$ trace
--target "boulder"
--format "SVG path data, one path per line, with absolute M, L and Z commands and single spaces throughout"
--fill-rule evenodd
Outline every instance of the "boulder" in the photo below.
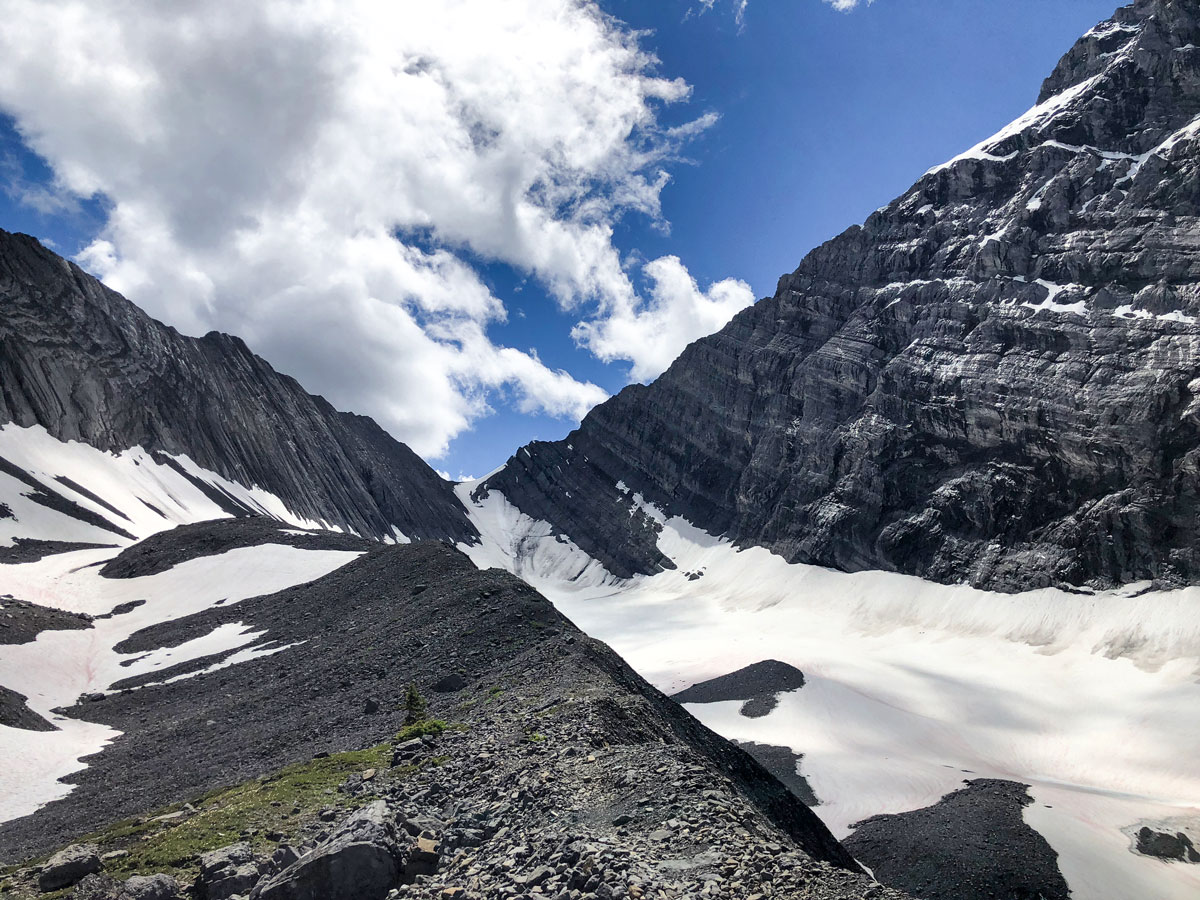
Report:
M 235 895 L 248 893 L 260 879 L 261 873 L 248 843 L 240 842 L 201 855 L 200 872 L 196 883 L 197 891 L 202 900 L 226 900 Z
M 443 693 L 450 693 L 458 691 L 466 687 L 467 683 L 465 677 L 457 673 L 453 673 L 444 677 L 434 684 L 432 689 L 436 692 Z
M 253 900 L 381 900 L 401 881 L 408 858 L 408 849 L 399 843 L 393 815 L 384 801 L 376 801 L 348 818 L 327 841 L 276 875 L 263 881 L 252 894 Z
M 135 875 L 125 881 L 121 890 L 121 900 L 177 900 L 181 894 L 180 887 L 175 878 L 166 874 L 155 874 L 148 876 Z
M 93 844 L 71 845 L 53 855 L 43 867 L 38 880 L 40 891 L 47 892 L 56 890 L 76 884 L 86 876 L 101 871 L 102 865 L 98 850 Z

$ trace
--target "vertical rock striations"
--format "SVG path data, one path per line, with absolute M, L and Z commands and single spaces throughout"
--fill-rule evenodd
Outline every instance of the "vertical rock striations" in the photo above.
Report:
M 27 236 L 0 231 L 0 422 L 42 426 L 58 439 L 80 441 L 110 452 L 140 445 L 151 452 L 185 456 L 230 480 L 276 493 L 295 514 L 374 537 L 393 537 L 395 528 L 410 538 L 469 540 L 476 534 L 448 484 L 407 447 L 391 438 L 371 419 L 337 411 L 321 397 L 307 394 L 295 380 L 276 372 L 237 338 L 214 332 L 195 340 L 149 317 L 131 303 Z M 229 508 L 232 498 L 216 498 Z

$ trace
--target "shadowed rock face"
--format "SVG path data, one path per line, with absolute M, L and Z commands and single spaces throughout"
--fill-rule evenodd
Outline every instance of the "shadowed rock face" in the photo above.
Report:
M 276 372 L 237 338 L 214 332 L 195 340 L 148 317 L 125 299 L 27 236 L 0 231 L 0 424 L 39 425 L 61 440 L 78 440 L 110 452 L 140 446 L 153 453 L 186 455 L 203 467 L 244 485 L 257 485 L 279 496 L 293 513 L 374 537 L 393 536 L 393 525 L 410 538 L 470 539 L 476 534 L 448 484 L 407 447 L 391 438 L 372 419 L 336 411 L 323 398 L 306 393 L 294 380 Z M 228 508 L 230 498 L 213 497 Z
M 1200 14 L 1193 3 L 1152 0 L 1133 4 L 1080 40 L 1046 81 L 1041 111 L 963 158 L 927 173 L 903 196 L 813 252 L 767 297 L 715 335 L 694 343 L 652 386 L 633 385 L 594 411 L 562 442 L 531 444 L 481 489 L 497 489 L 525 513 L 548 521 L 620 577 L 671 565 L 656 548 L 657 525 L 639 510 L 630 515 L 632 494 L 738 543 L 763 545 L 791 560 L 854 570 L 878 568 L 1008 590 L 1058 583 L 1104 585 L 1146 578 L 1192 583 L 1200 578 L 1197 510 L 1200 360 L 1200 49 Z

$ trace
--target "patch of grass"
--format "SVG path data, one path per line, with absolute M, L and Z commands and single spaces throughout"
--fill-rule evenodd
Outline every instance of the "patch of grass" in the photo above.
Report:
M 536 743 L 543 742 L 547 739 L 544 734 L 534 731 L 526 734 L 526 739 L 527 741 Z
M 485 705 L 491 704 L 495 700 L 502 694 L 505 692 L 505 688 L 501 686 L 497 685 L 489 689 L 488 694 L 484 700 Z
M 395 739 L 398 744 L 427 735 L 432 736 L 440 735 L 450 727 L 445 721 L 436 719 L 426 719 L 403 727 L 397 734 Z
M 264 837 L 267 832 L 291 833 L 324 806 L 356 807 L 372 800 L 374 795 L 345 796 L 333 792 L 350 775 L 369 768 L 386 769 L 390 761 L 391 743 L 386 742 L 364 750 L 341 753 L 288 766 L 266 778 L 211 792 L 196 803 L 197 813 L 177 821 L 153 822 L 154 816 L 181 809 L 180 804 L 157 812 L 143 820 L 125 820 L 87 837 L 105 849 L 127 849 L 129 856 L 111 862 L 106 869 L 118 877 L 139 873 L 170 872 L 191 875 L 197 866 L 199 855 L 243 839 L 262 849 L 275 846 Z M 243 838 L 244 831 L 254 831 L 252 836 Z M 405 774 L 396 768 L 392 774 Z

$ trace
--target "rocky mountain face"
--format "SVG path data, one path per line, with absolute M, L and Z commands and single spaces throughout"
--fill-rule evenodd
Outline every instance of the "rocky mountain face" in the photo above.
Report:
M 1200 581 L 1200 51 L 1200 8 L 1184 0 L 1139 0 L 1085 35 L 1058 64 L 1030 113 L 962 156 L 929 172 L 901 197 L 808 255 L 770 297 L 739 315 L 723 331 L 695 343 L 651 386 L 632 385 L 596 410 L 565 441 L 530 444 L 476 492 L 498 491 L 529 516 L 547 521 L 619 577 L 672 565 L 656 549 L 657 522 L 635 497 L 740 543 L 766 546 L 790 560 L 853 570 L 878 568 L 1007 590 L 1054 584 L 1101 586 L 1149 578 L 1169 583 Z
M 323 398 L 306 393 L 295 380 L 280 374 L 236 337 L 214 332 L 194 340 L 147 316 L 130 302 L 27 236 L 0 231 L 0 424 L 39 425 L 61 441 L 81 441 L 108 452 L 139 446 L 178 469 L 171 456 L 185 455 L 200 466 L 239 484 L 260 487 L 278 496 L 297 515 L 372 537 L 394 537 L 397 529 L 408 538 L 470 540 L 475 533 L 450 486 L 406 446 L 391 438 L 371 419 L 337 411 Z M 210 485 L 199 485 L 230 513 L 248 512 L 235 498 L 216 495 Z

